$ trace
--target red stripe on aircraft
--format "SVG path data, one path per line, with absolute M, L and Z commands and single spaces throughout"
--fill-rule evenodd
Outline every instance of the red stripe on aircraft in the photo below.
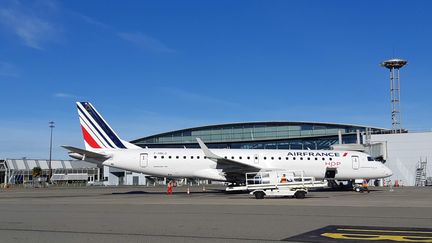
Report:
M 88 144 L 93 148 L 102 148 L 97 143 L 87 131 L 83 126 L 81 126 L 83 135 L 85 140 L 87 143 Z
M 343 155 L 343 157 L 347 156 L 348 153 L 346 151 Z

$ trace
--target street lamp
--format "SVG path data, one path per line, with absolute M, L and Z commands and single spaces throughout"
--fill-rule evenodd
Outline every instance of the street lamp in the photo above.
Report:
M 51 164 L 52 158 L 52 142 L 53 128 L 55 127 L 54 123 L 55 125 L 54 121 L 50 121 L 49 123 L 50 133 L 50 144 L 49 161 L 49 165 L 48 163 L 49 169 L 49 173 L 47 181 L 50 182 L 50 179 L 52 175 L 52 168 Z

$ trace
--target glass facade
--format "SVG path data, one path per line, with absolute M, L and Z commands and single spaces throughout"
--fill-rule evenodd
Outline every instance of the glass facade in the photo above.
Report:
M 197 137 L 201 138 L 210 148 L 244 148 L 267 149 L 328 149 L 332 145 L 338 142 L 338 131 L 341 131 L 344 143 L 356 143 L 356 131 L 365 132 L 367 127 L 352 125 L 337 124 L 290 122 L 258 122 L 256 123 L 244 123 L 226 124 L 193 128 L 175 131 L 146 137 L 132 141 L 132 143 L 142 147 L 169 147 L 173 148 L 178 147 L 198 147 L 196 140 Z M 375 128 L 368 128 L 373 131 L 383 129 Z

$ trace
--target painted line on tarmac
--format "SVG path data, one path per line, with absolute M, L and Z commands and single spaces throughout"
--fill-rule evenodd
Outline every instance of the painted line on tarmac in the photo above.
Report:
M 127 236 L 131 236 L 154 237 L 178 238 L 193 239 L 201 239 L 206 240 L 204 239 L 215 240 L 225 240 L 254 241 L 280 242 L 280 240 L 269 239 L 255 238 L 230 237 L 207 236 L 187 235 L 182 235 L 160 234 L 156 234 L 136 233 L 114 232 L 108 232 L 86 231 L 79 231 L 57 230 L 35 229 L 30 229 L 8 228 L 0 228 L 0 231 L 11 231 L 26 232 L 49 233 L 79 234 L 100 235 L 106 235 Z
M 418 228 L 396 227 L 386 227 L 364 226 L 350 226 L 330 225 L 325 227 L 287 238 L 282 241 L 310 242 L 319 243 L 350 242 L 378 243 L 413 242 L 419 242 L 432 243 L 432 228 Z

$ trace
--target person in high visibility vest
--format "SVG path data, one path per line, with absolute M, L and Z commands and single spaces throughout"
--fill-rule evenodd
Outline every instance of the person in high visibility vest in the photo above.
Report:
M 370 192 L 368 188 L 368 181 L 365 179 L 364 178 L 362 185 L 363 191 L 367 191 L 369 193 Z
M 281 178 L 280 183 L 287 183 L 287 179 L 285 174 L 283 174 Z
M 173 193 L 173 189 L 174 183 L 171 179 L 168 183 L 167 188 L 167 194 L 170 195 Z

